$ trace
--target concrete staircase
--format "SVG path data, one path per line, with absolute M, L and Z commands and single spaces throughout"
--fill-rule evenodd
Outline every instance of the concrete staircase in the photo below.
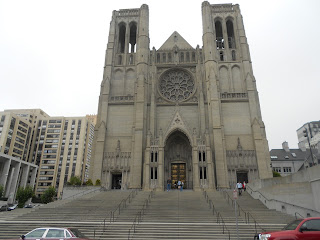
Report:
M 206 193 L 187 190 L 182 191 L 174 190 L 167 192 L 155 192 L 151 198 L 151 192 L 145 191 L 139 191 L 129 202 L 128 197 L 131 191 L 111 191 L 95 193 L 75 199 L 60 200 L 37 209 L 18 209 L 11 212 L 0 212 L 0 239 L 13 239 L 37 227 L 47 226 L 76 227 L 91 239 L 220 239 L 237 239 L 236 222 L 235 212 L 227 196 L 232 196 L 232 192 L 220 192 L 214 191 Z M 245 240 L 252 239 L 256 231 L 260 232 L 259 226 L 265 229 L 280 229 L 294 217 L 266 209 L 260 201 L 255 200 L 245 192 L 237 201 L 242 209 L 238 218 L 238 225 L 239 239 Z M 248 224 L 247 212 L 251 212 Z M 122 200 L 127 199 L 126 204 Z M 119 213 L 119 204 L 121 205 Z M 258 224 L 253 221 L 254 218 Z

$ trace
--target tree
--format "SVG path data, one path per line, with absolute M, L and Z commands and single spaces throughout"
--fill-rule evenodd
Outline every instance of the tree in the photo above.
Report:
M 41 201 L 46 204 L 53 201 L 55 196 L 56 196 L 56 191 L 54 187 L 50 186 L 41 196 Z
M 100 179 L 97 179 L 95 184 L 96 186 L 100 186 L 101 184 L 101 183 Z
M 68 184 L 69 185 L 73 185 L 73 186 L 77 185 L 81 185 L 81 181 L 80 177 L 76 176 L 72 176 L 69 181 Z
M 87 186 L 93 186 L 93 183 L 91 179 L 88 179 L 86 183 Z
M 4 192 L 4 188 L 1 184 L 0 186 L 0 198 L 2 198 Z
M 275 171 L 273 171 L 273 177 L 281 177 L 281 174 Z
M 18 202 L 18 206 L 19 208 L 23 208 L 25 204 L 28 200 L 28 199 L 32 198 L 34 194 L 33 189 L 31 186 L 26 186 L 28 187 L 19 187 L 17 191 L 16 198 L 16 199 Z

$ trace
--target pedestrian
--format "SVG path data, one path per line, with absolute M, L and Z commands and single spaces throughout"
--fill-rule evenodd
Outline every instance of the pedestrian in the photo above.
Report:
M 178 184 L 178 189 L 181 189 L 181 181 L 179 179 Z
M 170 178 L 167 180 L 167 191 L 170 191 L 171 189 L 171 184 L 172 182 Z
M 182 180 L 181 183 L 180 191 L 182 191 L 184 186 L 184 182 Z
M 238 192 L 239 196 L 241 196 L 242 190 L 243 187 L 241 182 L 239 180 L 237 184 L 236 185 L 237 190 L 238 188 Z
M 246 182 L 244 180 L 243 185 L 243 190 L 246 191 Z

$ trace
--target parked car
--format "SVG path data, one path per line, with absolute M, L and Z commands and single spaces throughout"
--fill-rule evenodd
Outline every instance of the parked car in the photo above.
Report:
M 34 240 L 38 239 L 45 240 L 49 239 L 52 240 L 70 240 L 68 239 L 77 240 L 88 240 L 78 229 L 74 228 L 63 228 L 49 227 L 45 227 L 43 228 L 37 228 L 24 235 L 21 236 L 20 239 L 27 240 Z
M 0 207 L 0 211 L 8 211 L 8 206 L 6 205 L 4 205 Z
M 11 211 L 17 208 L 18 204 L 10 204 L 6 205 L 8 206 L 8 211 Z
M 269 232 L 265 232 L 255 235 L 254 239 L 257 240 L 319 240 L 320 238 L 320 217 L 314 217 L 310 218 L 300 219 L 295 220 L 286 226 L 283 230 L 279 231 Z

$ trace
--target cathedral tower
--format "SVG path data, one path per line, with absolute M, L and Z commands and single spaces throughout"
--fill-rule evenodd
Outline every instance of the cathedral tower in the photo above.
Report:
M 203 48 L 194 48 L 175 30 L 159 49 L 149 49 L 149 30 L 148 5 L 143 5 L 138 9 L 114 10 L 111 22 L 105 62 L 105 68 L 99 100 L 99 106 L 90 176 L 93 180 L 100 179 L 105 188 L 139 188 L 164 190 L 167 179 L 184 181 L 185 188 L 197 190 L 201 188 L 212 189 L 218 187 L 225 188 L 234 187 L 237 181 L 250 181 L 257 178 L 267 178 L 272 176 L 268 146 L 260 109 L 258 95 L 252 70 L 250 56 L 239 6 L 230 4 L 211 4 L 203 1 L 202 8 L 203 34 Z

